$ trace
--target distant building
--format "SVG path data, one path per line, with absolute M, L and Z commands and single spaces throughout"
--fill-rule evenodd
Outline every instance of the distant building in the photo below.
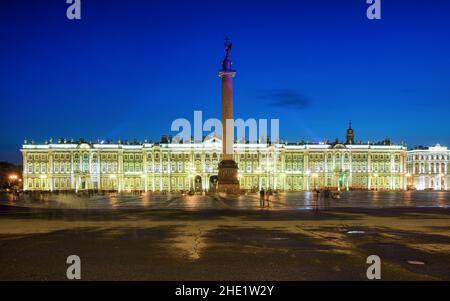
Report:
M 167 138 L 159 143 L 104 143 L 68 142 L 61 139 L 55 144 L 50 142 L 46 144 L 24 144 L 22 148 L 24 170 L 23 175 L 25 190 L 46 190 L 50 191 L 65 190 L 164 191 L 199 190 L 212 190 L 216 188 L 219 162 L 222 158 L 222 144 L 220 139 L 212 137 L 206 139 L 201 143 L 171 143 Z M 318 188 L 375 190 L 406 190 L 406 164 L 407 148 L 402 145 L 391 145 L 389 139 L 380 143 L 354 144 L 354 132 L 350 125 L 347 131 L 346 143 L 332 143 L 314 144 L 301 142 L 296 144 L 282 143 L 278 144 L 262 143 L 235 143 L 233 156 L 239 167 L 238 176 L 241 189 L 252 189 L 269 188 L 287 191 L 306 191 Z
M 450 170 L 450 150 L 438 144 L 436 146 L 425 148 L 421 147 L 408 151 L 407 164 L 408 176 L 408 186 L 420 190 L 448 190 L 450 186 L 450 178 L 449 174 Z

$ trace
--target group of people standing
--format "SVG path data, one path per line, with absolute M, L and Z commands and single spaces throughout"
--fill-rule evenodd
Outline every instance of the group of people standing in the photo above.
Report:
M 319 199 L 323 198 L 326 199 L 340 199 L 340 195 L 339 191 L 334 192 L 328 189 L 322 190 L 316 189 L 314 190 L 316 198 Z
M 270 195 L 272 195 L 273 194 L 271 190 L 270 189 L 266 191 L 264 188 L 262 188 L 259 193 L 260 195 L 260 206 L 261 208 L 270 207 Z M 267 207 L 266 205 L 267 202 Z
M 318 210 L 319 206 L 319 203 L 318 203 L 320 199 L 333 199 L 338 200 L 340 199 L 340 195 L 339 191 L 335 192 L 332 191 L 328 189 L 323 190 L 315 189 L 313 193 L 313 207 Z M 270 207 L 270 196 L 274 193 L 269 189 L 266 191 L 263 187 L 259 192 L 260 198 L 260 208 L 266 208 Z

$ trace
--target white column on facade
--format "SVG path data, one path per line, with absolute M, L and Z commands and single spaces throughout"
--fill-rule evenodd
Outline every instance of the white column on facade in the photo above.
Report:
M 73 160 L 74 154 L 72 150 L 70 153 L 70 161 L 71 159 L 70 166 L 70 170 L 71 178 L 70 183 L 71 187 L 69 188 L 73 189 L 75 188 L 74 185 L 74 164 Z
M 310 174 L 306 175 L 306 190 L 309 191 L 310 189 L 310 175 L 308 175 Z
M 101 165 L 101 156 L 100 149 L 98 149 L 97 152 L 97 167 L 96 165 L 97 170 L 96 171 L 98 175 L 98 178 L 97 189 L 100 190 L 102 189 L 101 180 L 102 182 Z
M 86 181 L 86 190 L 89 190 L 91 188 L 90 185 L 91 183 L 93 186 L 93 181 L 91 181 L 92 177 L 92 154 L 91 150 L 89 150 L 88 155 L 89 164 L 88 173 L 88 179 Z
M 277 153 L 275 147 L 274 148 L 274 153 L 273 157 L 274 163 L 273 162 L 274 166 L 272 171 L 273 179 L 273 187 L 276 191 L 277 187 L 277 180 L 275 175 L 277 174 L 277 160 L 278 162 Z
M 160 151 L 160 157 L 159 161 L 160 165 L 160 173 L 159 190 L 162 191 L 163 191 L 163 180 L 164 176 L 163 159 L 163 154 L 164 156 L 163 152 Z
M 305 174 L 306 176 L 305 181 L 306 191 L 309 191 L 310 189 L 310 178 L 311 172 L 309 162 L 309 157 L 310 155 L 309 150 L 306 154 L 304 161 L 305 163 Z
M 118 192 L 121 192 L 122 188 L 123 174 L 124 174 L 123 169 L 123 150 L 120 150 L 118 153 L 118 158 L 117 156 L 118 163 L 117 161 L 118 166 L 117 173 L 117 178 Z
M 28 160 L 27 160 L 28 155 L 26 151 L 22 151 L 23 161 L 23 169 L 22 180 L 24 192 L 28 190 Z
M 353 187 L 354 186 L 353 179 L 353 154 L 351 150 L 350 149 L 349 158 L 349 170 L 350 168 L 349 176 L 350 174 L 349 183 L 347 185 L 347 190 L 349 190 L 349 187 Z
M 371 190 L 372 183 L 371 174 L 371 155 L 370 151 L 368 151 L 367 156 L 367 164 L 366 168 L 367 172 L 368 186 L 368 190 Z
M 53 191 L 53 171 L 54 173 L 53 166 L 53 154 L 52 152 L 48 154 L 49 158 L 49 160 L 50 164 L 49 164 L 51 169 L 48 173 L 49 176 L 47 180 L 48 180 L 49 190 L 52 191 Z M 42 170 L 41 171 L 42 173 Z
M 167 161 L 168 165 L 168 187 L 169 193 L 172 189 L 171 188 L 172 182 L 171 184 L 172 180 L 171 175 L 172 171 L 171 158 L 171 152 L 168 152 L 168 157 Z
M 394 160 L 395 156 L 391 151 L 390 156 L 390 189 L 393 190 L 394 188 Z
M 143 165 L 144 183 L 145 187 L 144 188 L 145 192 L 148 192 L 148 173 L 147 154 L 144 150 L 143 152 Z
M 152 171 L 151 169 L 152 175 L 152 192 L 155 192 L 156 187 L 155 180 L 156 169 L 155 166 L 155 152 L 152 152 Z

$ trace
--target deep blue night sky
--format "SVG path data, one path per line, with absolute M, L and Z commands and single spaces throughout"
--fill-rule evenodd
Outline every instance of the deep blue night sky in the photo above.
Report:
M 409 147 L 417 145 L 450 144 L 450 1 L 382 0 L 382 21 L 368 21 L 365 0 L 278 1 L 234 0 L 222 1 L 82 0 L 82 21 L 69 21 L 65 15 L 67 5 L 64 0 L 29 1 L 21 0 L 2 0 L 0 6 L 0 96 L 1 104 L 0 159 L 20 163 L 21 157 L 19 150 L 24 137 L 41 142 L 50 137 L 84 138 L 95 140 L 99 137 L 158 140 L 162 134 L 170 134 L 171 121 L 180 117 L 192 119 L 194 110 L 204 110 L 204 118 L 220 117 L 220 79 L 217 75 L 223 54 L 223 38 L 229 35 L 233 43 L 233 60 L 237 75 L 235 82 L 235 118 L 280 118 L 280 136 L 291 141 L 343 138 L 349 119 L 353 121 L 357 140 L 379 140 L 389 137 L 395 142 L 406 141 Z

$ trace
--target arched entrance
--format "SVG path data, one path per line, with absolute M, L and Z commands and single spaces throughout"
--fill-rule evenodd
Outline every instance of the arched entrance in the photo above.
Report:
M 200 177 L 199 175 L 195 177 L 194 182 L 194 190 L 197 192 L 201 192 L 203 190 L 202 187 L 202 180 L 201 175 Z

